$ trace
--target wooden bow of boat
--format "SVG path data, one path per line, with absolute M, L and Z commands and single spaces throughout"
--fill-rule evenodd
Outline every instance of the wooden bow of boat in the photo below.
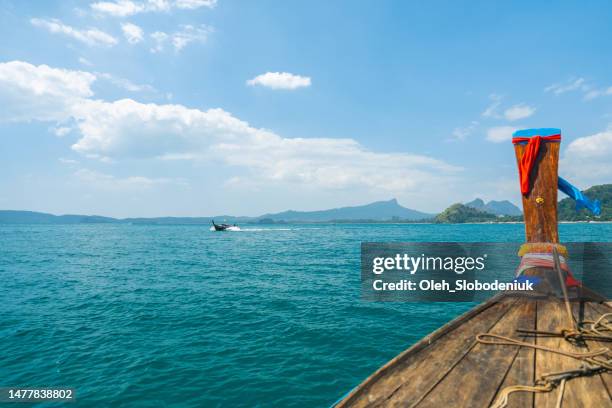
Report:
M 568 296 L 572 299 L 558 297 L 564 287 L 560 268 L 531 268 L 527 274 L 537 275 L 550 284 L 546 292 L 530 296 L 513 293 L 501 293 L 440 328 L 394 358 L 374 373 L 336 404 L 337 407 L 502 407 L 612 407 L 612 375 L 609 370 L 584 371 L 591 360 L 575 358 L 603 348 L 609 348 L 603 358 L 610 358 L 611 343 L 601 337 L 585 335 L 577 342 L 571 331 L 612 311 L 612 305 L 603 301 L 593 292 L 585 288 L 574 288 Z M 523 198 L 527 243 L 534 245 L 541 243 L 555 244 L 559 242 L 557 228 L 557 170 L 559 143 L 544 143 L 540 148 L 530 175 L 530 190 Z M 528 145 L 515 143 L 516 158 L 520 165 Z M 529 387 L 529 392 L 515 392 L 518 386 Z M 510 339 L 519 343 L 508 342 L 504 343 L 499 339 Z M 546 376 L 552 373 L 561 373 L 554 377 Z M 485 337 L 495 344 L 486 344 Z M 559 335 L 540 335 L 547 332 Z

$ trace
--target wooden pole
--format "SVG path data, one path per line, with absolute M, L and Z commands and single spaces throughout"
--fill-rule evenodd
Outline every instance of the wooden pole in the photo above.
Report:
M 560 142 L 550 142 L 542 140 L 537 157 L 529 176 L 530 184 L 530 191 L 522 196 L 526 238 L 527 243 L 542 242 L 559 243 L 557 220 L 557 203 L 558 163 Z M 560 129 L 529 129 L 516 132 L 514 136 L 519 137 L 549 136 L 553 134 L 560 134 Z M 518 143 L 514 145 L 517 162 L 519 166 L 527 147 L 527 143 Z

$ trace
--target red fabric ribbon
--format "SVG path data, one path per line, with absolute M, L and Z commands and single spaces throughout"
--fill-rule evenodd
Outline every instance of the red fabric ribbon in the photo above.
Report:
M 529 194 L 530 174 L 539 152 L 541 141 L 545 141 L 560 142 L 561 138 L 561 134 L 555 134 L 557 135 L 526 137 L 514 137 L 512 140 L 513 144 L 528 142 L 524 153 L 519 163 L 519 172 L 521 192 L 524 195 Z

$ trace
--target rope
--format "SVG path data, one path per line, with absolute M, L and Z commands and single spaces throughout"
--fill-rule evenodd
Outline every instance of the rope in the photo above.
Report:
M 563 379 L 560 384 L 560 388 L 558 397 L 556 405 L 556 408 L 561 408 L 562 406 L 562 402 L 565 388 L 566 380 L 567 379 Z
M 500 392 L 500 396 L 498 398 L 491 406 L 491 408 L 503 408 L 507 406 L 509 401 L 508 400 L 510 395 L 515 392 L 522 392 L 543 393 L 552 391 L 554 388 L 551 383 L 546 385 L 532 386 L 519 385 L 511 386 L 505 388 Z
M 595 322 L 586 322 L 590 324 L 590 328 L 584 330 L 602 337 L 603 339 L 612 340 L 612 336 L 602 333 L 602 330 L 612 333 L 612 313 L 605 313 L 598 318 Z M 603 321 L 607 319 L 606 323 Z
M 559 280 L 562 290 L 564 298 L 564 302 L 568 319 L 573 328 L 572 333 L 577 335 L 578 328 L 575 323 L 571 309 L 571 305 L 569 299 L 567 288 L 567 276 L 564 281 L 563 273 L 561 269 L 561 263 L 559 254 L 556 247 L 553 247 L 553 255 L 554 267 L 557 272 Z
M 476 341 L 482 344 L 493 345 L 506 345 L 524 347 L 545 351 L 580 360 L 587 361 L 591 358 L 607 354 L 610 350 L 607 348 L 601 348 L 594 351 L 582 353 L 567 351 L 563 351 L 559 349 L 544 346 L 530 343 L 502 335 L 487 333 L 481 333 L 476 336 Z M 485 339 L 487 338 L 497 339 L 497 341 Z
M 533 386 L 523 385 L 508 386 L 501 390 L 498 397 L 492 404 L 490 408 L 503 408 L 507 406 L 509 397 L 512 393 L 519 392 L 544 393 L 549 392 L 556 388 L 560 387 L 556 408 L 561 408 L 566 383 L 569 379 L 606 372 L 612 371 L 612 353 L 610 348 L 604 347 L 588 352 L 572 352 L 530 343 L 498 334 L 481 333 L 476 336 L 477 343 L 492 345 L 509 345 L 530 348 L 557 354 L 583 362 L 578 369 L 546 374 L 537 379 Z M 570 343 L 584 342 L 585 336 L 590 339 L 607 341 L 612 341 L 612 337 L 606 333 L 612 333 L 612 313 L 605 313 L 593 322 L 585 322 L 582 327 L 577 325 L 572 314 L 567 289 L 567 280 L 563 279 L 561 259 L 557 247 L 552 247 L 553 266 L 557 272 L 563 293 L 565 310 L 572 329 L 562 329 L 559 333 L 527 330 L 516 330 L 521 333 L 542 334 L 550 336 L 561 336 Z

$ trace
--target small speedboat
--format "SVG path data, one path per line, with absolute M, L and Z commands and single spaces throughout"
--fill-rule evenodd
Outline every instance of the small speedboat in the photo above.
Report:
M 226 224 L 224 223 L 220 224 L 216 224 L 212 219 L 212 224 L 215 232 L 216 231 L 239 231 L 240 229 L 239 227 L 234 224 L 235 225 Z

